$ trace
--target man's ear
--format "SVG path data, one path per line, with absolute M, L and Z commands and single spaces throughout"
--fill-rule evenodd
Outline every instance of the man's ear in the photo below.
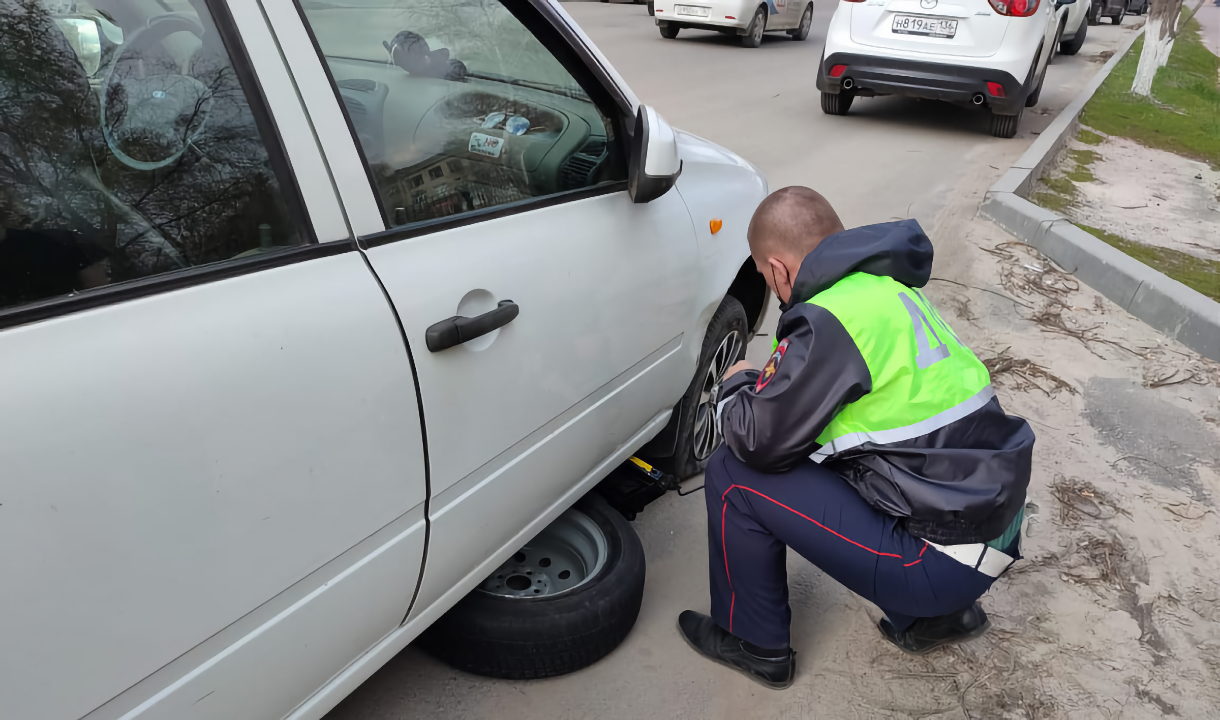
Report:
M 788 302 L 792 288 L 791 280 L 789 271 L 786 265 L 780 260 L 774 257 L 768 257 L 769 271 L 772 276 L 776 292 L 782 302 Z

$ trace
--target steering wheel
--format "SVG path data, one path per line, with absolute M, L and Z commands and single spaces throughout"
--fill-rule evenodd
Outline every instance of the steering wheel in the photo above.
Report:
M 151 48 L 172 34 L 185 31 L 202 39 L 205 30 L 196 18 L 179 12 L 152 17 L 147 26 L 131 36 L 121 47 L 109 65 L 101 90 L 100 125 L 107 147 L 117 160 L 134 170 L 149 171 L 168 166 L 178 161 L 203 130 L 213 103 L 212 91 L 197 79 L 181 74 L 163 74 L 140 78 L 120 77 L 115 83 L 115 71 L 126 54 Z M 119 146 L 136 142 L 171 149 L 169 156 L 155 161 L 138 160 L 122 150 Z M 106 112 L 113 86 L 123 88 L 126 106 L 115 128 L 110 127 Z

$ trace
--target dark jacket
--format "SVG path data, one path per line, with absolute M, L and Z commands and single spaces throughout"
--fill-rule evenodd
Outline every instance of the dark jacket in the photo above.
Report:
M 916 221 L 908 220 L 850 229 L 827 237 L 803 261 L 789 302 L 783 306 L 775 338 L 784 346 L 778 362 L 765 369 L 763 382 L 755 369 L 738 373 L 722 383 L 719 419 L 726 445 L 745 464 L 764 472 L 783 472 L 821 452 L 818 438 L 841 409 L 872 391 L 872 376 L 860 349 L 838 318 L 825 308 L 806 302 L 854 272 L 889 277 L 910 288 L 924 287 L 930 277 L 933 246 Z M 908 531 L 917 536 L 941 544 L 984 542 L 1002 536 L 1023 505 L 1030 476 L 1034 433 L 1023 419 L 1006 415 L 992 396 L 968 414 L 914 438 L 883 444 L 868 441 L 824 458 L 824 465 L 841 474 L 873 507 L 907 520 Z

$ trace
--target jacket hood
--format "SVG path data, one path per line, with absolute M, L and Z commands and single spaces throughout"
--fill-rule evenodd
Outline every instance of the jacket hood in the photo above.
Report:
M 862 272 L 878 276 L 888 276 L 909 287 L 922 287 L 929 281 L 933 258 L 933 245 L 916 220 L 906 220 L 869 225 L 842 231 L 826 237 L 802 262 L 793 286 L 793 292 L 788 303 L 781 307 L 785 311 L 795 304 L 804 302 L 827 289 L 844 277 L 855 272 Z

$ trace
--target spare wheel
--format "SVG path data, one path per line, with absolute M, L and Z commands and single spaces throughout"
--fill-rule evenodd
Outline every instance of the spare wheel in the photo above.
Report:
M 557 676 L 579 670 L 606 656 L 623 641 L 634 624 L 640 611 L 645 577 L 645 561 L 641 542 L 629 523 L 596 493 L 590 493 L 511 557 L 421 636 L 420 643 L 427 652 L 457 669 L 483 676 L 511 679 L 530 679 Z

